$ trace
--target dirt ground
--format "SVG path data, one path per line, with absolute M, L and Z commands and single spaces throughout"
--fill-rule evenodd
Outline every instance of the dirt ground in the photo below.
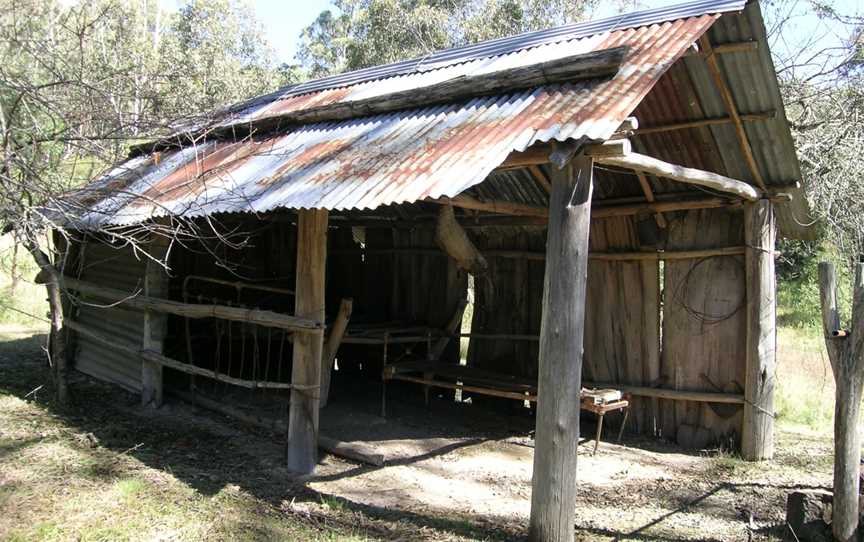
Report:
M 378 416 L 377 393 L 339 389 L 334 402 L 322 415 L 322 431 L 346 441 L 362 441 L 387 457 L 388 465 L 378 468 L 323 454 L 317 474 L 298 480 L 284 470 L 284 439 L 278 435 L 241 426 L 223 417 L 172 399 L 158 412 L 140 410 L 136 396 L 83 377 L 74 379 L 75 405 L 61 410 L 51 403 L 49 389 L 41 387 L 45 374 L 38 342 L 27 330 L 6 331 L 0 335 L 0 539 L 185 540 L 216 539 L 419 540 L 516 540 L 524 538 L 529 510 L 533 444 L 530 418 L 518 411 L 508 417 L 493 416 L 479 408 L 438 398 L 427 412 L 419 394 L 393 394 L 386 421 Z M 786 494 L 798 487 L 829 487 L 831 478 L 830 437 L 782 424 L 777 430 L 777 453 L 774 461 L 752 465 L 718 451 L 687 452 L 655 440 L 628 438 L 616 445 L 611 429 L 596 456 L 592 456 L 593 440 L 581 443 L 578 461 L 577 539 L 589 541 L 634 540 L 781 540 Z M 115 496 L 129 491 L 130 480 L 142 482 L 127 505 Z M 95 511 L 111 502 L 111 515 L 101 516 Z M 127 522 L 130 528 L 104 531 L 118 522 Z M 583 433 L 592 434 L 588 418 Z M 70 466 L 85 463 L 83 472 Z M 68 506 L 76 497 L 82 504 Z

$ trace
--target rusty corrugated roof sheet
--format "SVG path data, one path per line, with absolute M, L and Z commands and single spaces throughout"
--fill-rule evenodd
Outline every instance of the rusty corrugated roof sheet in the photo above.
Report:
M 131 159 L 66 202 L 80 207 L 81 227 L 92 228 L 129 224 L 169 214 L 189 217 L 221 212 L 261 212 L 279 208 L 373 209 L 380 206 L 455 195 L 483 181 L 512 151 L 520 151 L 537 142 L 575 140 L 605 140 L 636 107 L 660 77 L 717 18 L 715 10 L 707 8 L 708 14 L 540 45 L 501 56 L 474 60 L 430 71 L 402 75 L 263 103 L 243 113 L 243 122 L 306 107 L 420 87 L 469 73 L 475 74 L 619 46 L 628 46 L 628 53 L 618 73 L 610 79 L 555 85 L 427 108 L 402 111 L 344 121 L 306 125 L 264 140 L 212 142 Z M 722 3 L 722 7 L 744 6 L 742 1 Z

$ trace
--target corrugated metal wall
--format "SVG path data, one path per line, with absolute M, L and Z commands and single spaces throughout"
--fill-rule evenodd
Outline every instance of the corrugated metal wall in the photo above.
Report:
M 83 263 L 82 280 L 132 293 L 143 287 L 145 261 L 136 257 L 130 247 L 117 248 L 92 240 L 84 244 L 81 255 Z M 132 391 L 141 391 L 141 362 L 118 350 L 106 347 L 86 337 L 78 335 L 76 342 L 75 369 L 102 380 L 112 382 Z M 101 334 L 129 343 L 138 344 L 142 343 L 143 312 L 89 305 L 86 299 L 77 308 L 77 322 Z

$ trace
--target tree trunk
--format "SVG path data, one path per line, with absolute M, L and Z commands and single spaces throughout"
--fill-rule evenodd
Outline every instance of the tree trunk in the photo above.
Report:
M 861 441 L 858 425 L 864 380 L 864 265 L 859 263 L 856 267 L 853 288 L 852 320 L 850 324 L 851 334 L 837 334 L 841 327 L 837 302 L 837 287 L 836 274 L 833 264 L 822 262 L 819 266 L 819 280 L 823 327 L 827 349 L 835 380 L 834 466 L 832 528 L 835 539 L 841 542 L 851 542 L 857 539 L 859 520 L 859 472 L 861 456 Z
M 33 239 L 25 239 L 25 245 L 43 274 L 47 276 L 45 284 L 47 290 L 51 324 L 49 339 L 49 355 L 55 391 L 55 399 L 60 404 L 67 404 L 69 399 L 68 384 L 68 370 L 66 350 L 66 331 L 64 327 L 64 320 L 62 298 L 60 286 L 61 282 L 59 274 L 47 255 Z
M 580 395 L 588 253 L 588 241 L 591 212 L 592 178 L 593 161 L 585 156 L 576 158 L 560 171 L 553 169 L 542 312 L 535 450 L 533 469 L 531 513 L 529 539 L 536 542 L 568 542 L 573 540 L 576 490 L 576 457 L 579 433 Z
M 862 390 L 860 375 L 844 375 L 836 381 L 834 433 L 835 438 L 834 473 L 834 488 L 832 530 L 836 539 L 841 542 L 849 542 L 856 540 L 859 518 L 858 510 L 859 494 L 859 469 L 861 458 L 861 440 L 858 428 Z

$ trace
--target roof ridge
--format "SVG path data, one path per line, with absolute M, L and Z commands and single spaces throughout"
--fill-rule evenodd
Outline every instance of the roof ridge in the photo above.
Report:
M 692 0 L 687 2 L 664 7 L 635 11 L 601 19 L 582 21 L 559 26 L 436 51 L 424 56 L 387 64 L 372 66 L 288 86 L 250 100 L 243 105 L 247 107 L 269 101 L 273 101 L 301 95 L 414 73 L 430 71 L 479 59 L 496 57 L 545 45 L 589 37 L 607 32 L 640 27 L 696 16 L 742 10 L 748 0 Z M 418 69 L 428 62 L 435 67 Z

